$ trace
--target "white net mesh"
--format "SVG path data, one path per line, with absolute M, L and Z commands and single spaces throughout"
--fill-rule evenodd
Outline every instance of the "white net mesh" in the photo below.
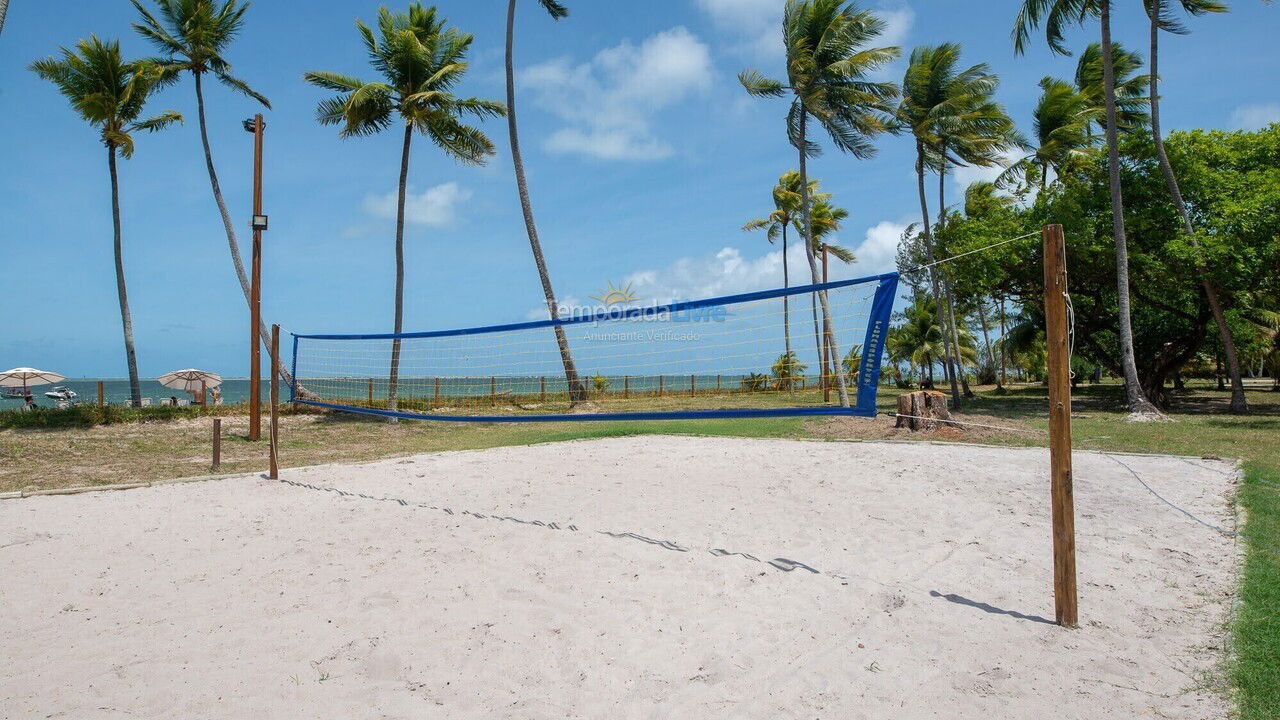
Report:
M 563 413 L 587 398 L 608 413 L 730 411 L 753 407 L 819 406 L 824 403 L 824 385 L 832 403 L 838 403 L 837 372 L 842 374 L 853 403 L 871 309 L 878 285 L 874 278 L 864 283 L 827 285 L 830 331 L 824 347 L 822 305 L 817 292 L 791 290 L 796 294 L 722 303 L 710 301 L 653 308 L 610 306 L 584 322 L 572 319 L 560 323 L 581 389 L 574 398 L 554 325 L 534 323 L 434 333 L 411 333 L 398 336 L 298 336 L 295 354 L 296 400 L 357 410 L 388 411 L 441 419 L 479 415 L 519 416 Z M 398 339 L 398 367 L 393 380 L 392 359 Z

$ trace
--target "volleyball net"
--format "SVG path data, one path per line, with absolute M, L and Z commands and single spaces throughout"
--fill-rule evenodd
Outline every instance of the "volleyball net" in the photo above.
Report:
M 627 302 L 587 309 L 559 319 L 426 332 L 371 334 L 293 334 L 291 401 L 319 407 L 384 416 L 445 421 L 504 422 L 619 420 L 816 415 L 875 416 L 881 362 L 899 276 L 892 274 L 651 306 Z M 841 384 L 849 404 L 840 403 Z

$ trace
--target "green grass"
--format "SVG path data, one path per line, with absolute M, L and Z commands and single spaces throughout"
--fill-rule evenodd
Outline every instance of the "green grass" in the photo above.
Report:
M 1274 720 L 1280 717 L 1280 464 L 1273 459 L 1246 462 L 1244 481 L 1238 491 L 1238 501 L 1248 517 L 1243 532 L 1246 550 L 1239 594 L 1239 607 L 1233 628 L 1234 642 L 1231 681 L 1237 693 L 1240 716 L 1243 720 Z

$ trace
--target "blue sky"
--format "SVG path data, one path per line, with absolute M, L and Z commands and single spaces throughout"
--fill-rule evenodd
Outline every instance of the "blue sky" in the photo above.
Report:
M 557 291 L 565 302 L 586 303 L 609 283 L 631 283 L 641 299 L 689 298 L 781 285 L 781 255 L 762 236 L 740 232 L 742 222 L 769 212 L 771 186 L 796 160 L 783 135 L 784 102 L 746 98 L 734 76 L 745 66 L 780 75 L 779 0 L 660 0 L 644 3 L 570 1 L 571 17 L 556 24 L 531 0 L 518 7 L 516 58 L 521 135 L 537 221 Z M 264 242 L 264 317 L 296 332 L 381 332 L 391 330 L 394 206 L 399 134 L 347 140 L 313 121 L 314 104 L 326 94 L 301 82 L 305 70 L 326 69 L 372 79 L 353 24 L 356 17 L 373 20 L 376 2 L 313 0 L 302 13 L 295 2 L 258 0 L 229 56 L 238 75 L 269 97 L 264 203 L 272 221 Z M 25 69 L 28 63 L 92 33 L 120 39 L 130 58 L 152 53 L 129 27 L 134 11 L 125 0 L 87 0 L 47 3 L 13 0 L 0 42 L 0 137 L 6 138 L 0 189 L 0 239 L 6 260 L 0 366 L 34 365 L 76 376 L 123 376 L 125 369 L 114 283 L 106 152 L 57 92 Z M 187 116 L 187 125 L 139 138 L 136 156 L 120 165 L 125 258 L 141 374 L 147 377 L 193 364 L 233 376 L 246 374 L 247 318 L 200 153 L 193 86 L 187 80 L 154 99 L 152 110 L 175 109 Z M 517 204 L 503 120 L 485 125 L 499 152 L 485 168 L 460 168 L 419 137 L 411 155 L 405 329 L 431 329 L 523 320 L 536 315 L 542 299 Z M 1166 127 L 1253 128 L 1280 119 L 1280 85 L 1259 80 L 1280 76 L 1280 55 L 1273 44 L 1280 8 L 1255 0 L 1236 0 L 1232 14 L 1195 20 L 1190 37 L 1165 36 L 1162 51 Z M 1009 39 L 1015 1 L 884 0 L 871 3 L 889 21 L 888 45 L 962 42 L 967 62 L 988 61 L 1003 79 L 999 97 L 1025 129 L 1042 75 L 1070 76 L 1075 60 L 1054 57 L 1040 47 L 1015 58 Z M 877 158 L 860 162 L 829 149 L 810 169 L 851 215 L 838 241 L 855 249 L 860 261 L 836 276 L 868 275 L 890 269 L 897 236 L 917 212 L 910 141 L 884 136 Z M 205 91 L 215 162 L 246 253 L 249 239 L 251 138 L 239 124 L 257 110 L 250 101 L 217 86 Z M 438 4 L 451 23 L 476 36 L 464 94 L 501 100 L 505 2 L 446 0 Z M 1136 0 L 1118 9 L 1116 39 L 1145 53 L 1146 25 Z M 963 183 L 985 173 L 965 169 L 947 191 L 958 200 Z M 1083 47 L 1093 36 L 1079 32 L 1072 47 Z M 885 74 L 898 79 L 901 62 Z

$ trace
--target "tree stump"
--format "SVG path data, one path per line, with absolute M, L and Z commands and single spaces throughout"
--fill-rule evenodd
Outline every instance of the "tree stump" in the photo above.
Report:
M 951 418 L 948 408 L 946 395 L 936 391 L 918 391 L 899 395 L 897 399 L 897 420 L 895 426 L 899 428 L 906 427 L 912 431 L 935 430 L 939 425 L 950 424 Z

